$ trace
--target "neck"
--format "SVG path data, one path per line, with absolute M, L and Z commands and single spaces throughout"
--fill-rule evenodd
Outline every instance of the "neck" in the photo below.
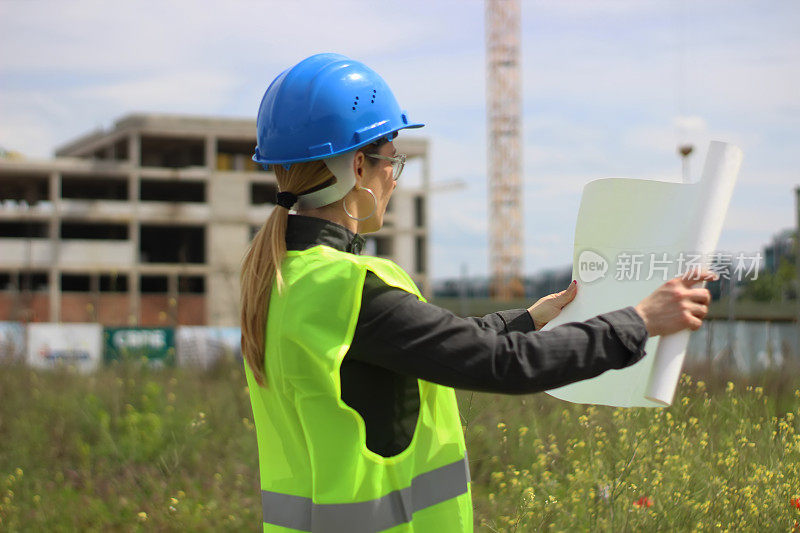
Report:
M 319 218 L 327 220 L 345 227 L 354 233 L 358 233 L 358 221 L 352 219 L 345 214 L 338 201 L 333 204 L 313 209 L 297 210 L 297 214 L 300 215 Z

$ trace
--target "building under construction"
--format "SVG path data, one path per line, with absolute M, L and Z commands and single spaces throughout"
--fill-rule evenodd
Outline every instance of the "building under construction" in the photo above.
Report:
M 53 160 L 0 158 L 0 320 L 60 322 L 98 322 L 105 325 L 167 326 L 172 325 L 239 325 L 239 266 L 247 245 L 273 209 L 277 191 L 275 176 L 250 160 L 256 141 L 254 120 L 135 114 L 120 118 L 110 130 L 90 133 L 59 148 Z M 391 198 L 381 231 L 368 235 L 364 253 L 389 258 L 409 272 L 424 294 L 429 295 L 426 200 L 423 193 L 429 185 L 428 143 L 422 138 L 398 138 L 397 150 L 420 162 L 421 187 L 398 187 Z

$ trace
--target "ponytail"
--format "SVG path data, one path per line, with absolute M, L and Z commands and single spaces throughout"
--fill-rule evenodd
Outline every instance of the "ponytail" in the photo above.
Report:
M 267 309 L 272 290 L 273 280 L 277 279 L 279 294 L 283 286 L 283 280 L 281 272 L 281 263 L 286 251 L 285 237 L 289 210 L 276 206 L 253 240 L 244 259 L 240 277 L 241 291 L 241 311 L 242 353 L 256 380 L 259 385 L 266 386 L 265 357 L 264 358 Z
M 265 357 L 266 324 L 270 299 L 274 283 L 280 296 L 285 286 L 280 267 L 286 254 L 286 230 L 288 222 L 289 210 L 276 205 L 267 219 L 251 243 L 243 259 L 240 277 L 241 303 L 241 345 L 243 357 L 251 370 L 257 383 L 262 386 L 267 386 Z M 314 189 L 325 185 L 335 177 L 321 160 L 312 162 L 295 164 L 287 171 L 280 164 L 273 168 L 281 191 L 293 192 L 298 191 L 310 192 Z

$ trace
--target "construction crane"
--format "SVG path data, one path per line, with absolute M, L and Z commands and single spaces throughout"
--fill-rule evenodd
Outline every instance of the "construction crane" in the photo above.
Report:
M 486 49 L 487 77 L 488 170 L 490 241 L 489 245 L 491 274 L 490 294 L 495 300 L 506 300 L 524 297 L 524 288 L 521 278 L 523 251 L 521 117 L 521 68 L 520 64 L 521 16 L 520 0 L 485 0 Z

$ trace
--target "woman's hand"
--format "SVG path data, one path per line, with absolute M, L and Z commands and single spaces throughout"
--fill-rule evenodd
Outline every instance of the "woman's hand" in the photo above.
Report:
M 711 299 L 709 290 L 701 287 L 693 288 L 698 282 L 707 281 L 714 281 L 720 278 L 717 274 L 707 269 L 698 270 L 692 269 L 680 277 L 675 277 L 662 285 L 638 304 L 635 308 L 645 323 L 649 336 L 666 335 L 686 329 L 697 330 L 702 326 L 702 319 L 706 316 Z
M 535 330 L 539 330 L 551 320 L 557 316 L 565 306 L 573 300 L 577 293 L 577 284 L 574 280 L 568 288 L 560 292 L 551 294 L 540 299 L 527 309 L 534 322 Z

